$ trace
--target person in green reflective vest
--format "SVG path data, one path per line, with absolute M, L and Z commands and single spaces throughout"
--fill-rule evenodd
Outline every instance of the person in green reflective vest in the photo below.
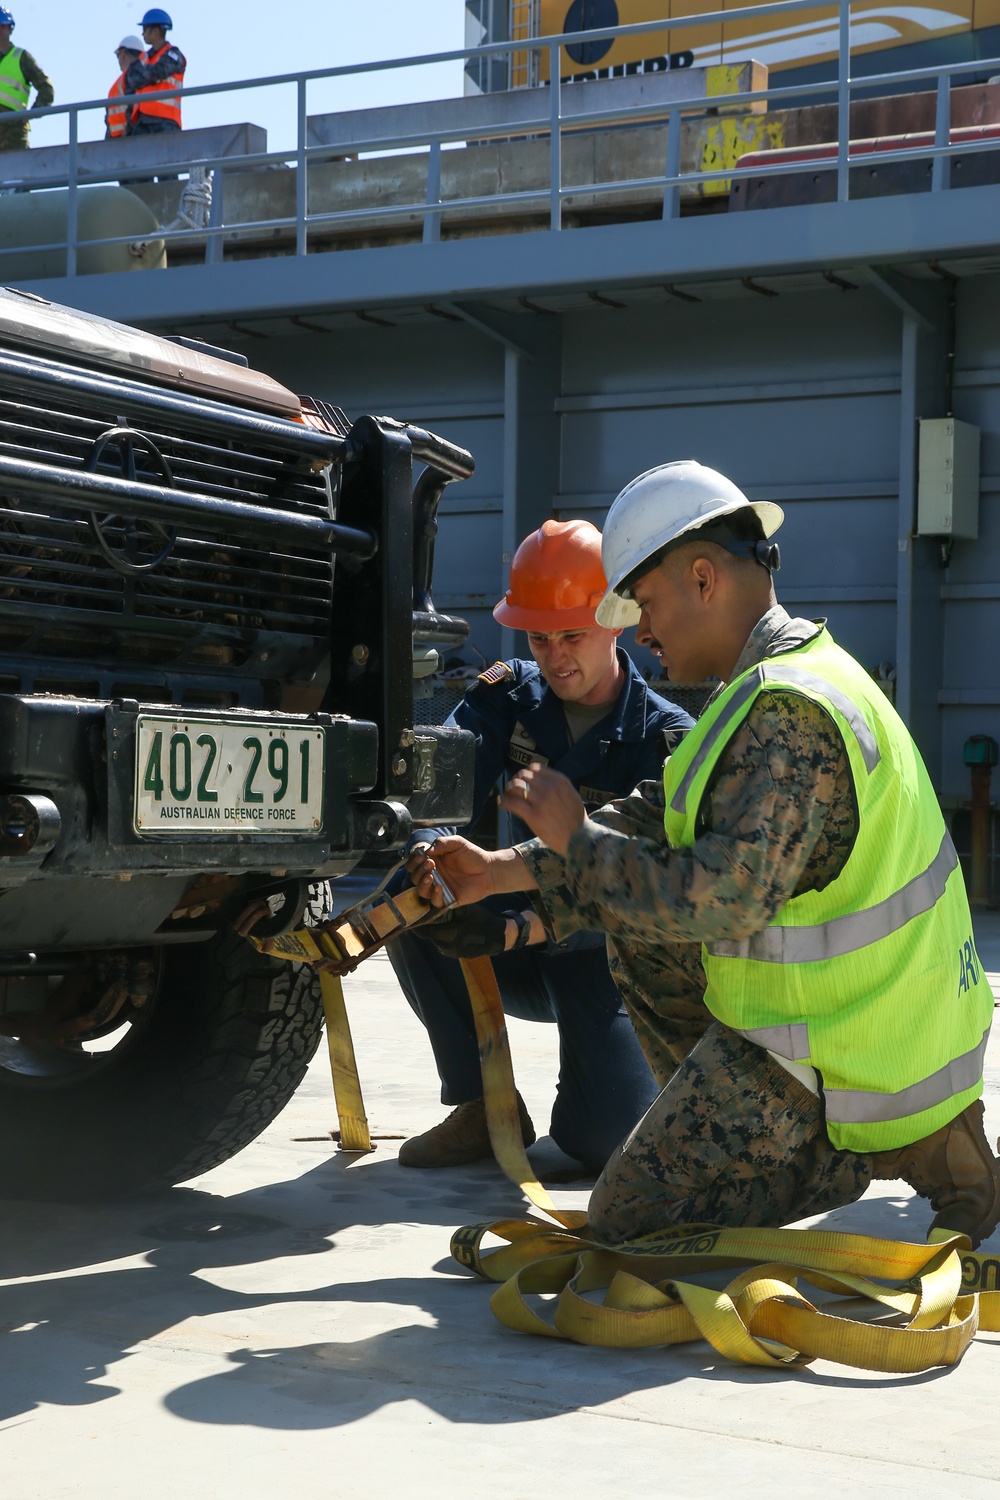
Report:
M 0 150 L 7 151 L 28 148 L 30 121 L 16 117 L 28 109 L 31 87 L 37 91 L 33 107 L 46 107 L 54 102 L 54 91 L 51 81 L 27 51 L 13 44 L 11 35 L 15 26 L 14 16 L 9 9 L 0 6 Z
M 932 1203 L 931 1232 L 962 1232 L 977 1245 L 1000 1221 L 1000 1170 L 983 1131 L 983 1062 L 993 1011 L 993 996 L 977 955 L 963 878 L 931 782 L 908 730 L 871 675 L 834 641 L 824 623 L 791 618 L 777 602 L 771 578 L 780 560 L 771 536 L 784 518 L 776 504 L 750 501 L 730 480 L 696 462 L 660 465 L 632 482 L 615 500 L 604 531 L 603 560 L 609 587 L 597 616 L 608 628 L 637 623 L 636 639 L 660 656 L 672 681 L 721 680 L 698 722 L 666 762 L 663 778 L 588 817 L 567 780 L 541 766 L 525 767 L 509 784 L 504 799 L 538 837 L 514 849 L 487 854 L 457 838 L 440 840 L 411 870 L 420 890 L 433 901 L 431 870 L 437 868 L 460 902 L 526 889 L 556 939 L 581 926 L 606 930 L 612 969 L 662 1089 L 657 1099 L 605 1167 L 590 1198 L 590 1224 L 599 1239 L 614 1242 L 689 1222 L 768 1226 L 823 1212 L 859 1198 L 873 1178 L 903 1179 Z

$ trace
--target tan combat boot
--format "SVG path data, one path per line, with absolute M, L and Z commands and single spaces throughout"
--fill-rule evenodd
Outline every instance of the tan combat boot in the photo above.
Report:
M 427 1131 L 404 1142 L 398 1155 L 400 1165 L 417 1168 L 440 1168 L 464 1165 L 491 1158 L 493 1154 L 487 1125 L 484 1100 L 480 1098 L 458 1105 L 444 1121 Z M 523 1101 L 518 1093 L 518 1108 L 524 1146 L 532 1145 L 536 1138 L 534 1127 Z
M 974 1248 L 991 1234 L 1000 1219 L 1000 1164 L 991 1152 L 983 1130 L 984 1104 L 977 1100 L 939 1131 L 897 1150 L 872 1155 L 872 1177 L 879 1179 L 903 1179 L 931 1203 L 936 1213 L 930 1229 L 966 1233 Z

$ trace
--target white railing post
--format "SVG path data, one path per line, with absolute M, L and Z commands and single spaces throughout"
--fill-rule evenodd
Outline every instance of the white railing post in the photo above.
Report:
M 666 220 L 679 218 L 680 208 L 680 186 L 675 180 L 680 174 L 681 140 L 681 120 L 680 111 L 676 108 L 669 111 L 667 128 L 666 175 L 668 181 L 665 186 L 662 213 L 662 218 Z
M 224 222 L 224 173 L 222 167 L 216 167 L 212 174 L 212 192 L 208 226 L 210 230 L 220 228 Z M 222 233 L 210 234 L 206 237 L 205 264 L 219 264 L 225 259 Z
M 950 75 L 945 73 L 938 76 L 935 130 L 935 146 L 939 151 L 950 144 L 951 115 L 950 98 Z M 932 175 L 932 191 L 947 190 L 950 186 L 950 157 L 938 155 L 933 158 Z
M 66 278 L 76 277 L 77 271 L 78 209 L 77 184 L 78 156 L 78 110 L 72 109 L 69 114 L 67 222 L 66 231 Z
M 837 186 L 837 200 L 845 203 L 849 198 L 850 103 L 850 0 L 840 0 L 839 31 L 838 120 Z
M 306 79 L 300 76 L 297 81 L 297 157 L 296 200 L 296 253 L 303 256 L 307 254 L 307 215 L 308 211 L 306 142 L 307 136 L 307 112 Z
M 426 207 L 423 226 L 423 243 L 437 243 L 440 239 L 441 212 L 431 212 L 432 207 L 437 208 L 440 204 L 441 164 L 441 140 L 432 140 L 429 147 L 426 198 Z
M 550 228 L 554 231 L 561 230 L 561 117 L 560 48 L 557 43 L 549 47 L 550 95 Z

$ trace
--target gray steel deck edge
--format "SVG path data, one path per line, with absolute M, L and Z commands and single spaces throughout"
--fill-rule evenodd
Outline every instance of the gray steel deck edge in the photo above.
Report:
M 31 291 L 99 314 L 152 327 L 180 320 L 232 318 L 420 303 L 438 298 L 463 299 L 510 293 L 539 295 L 576 289 L 776 274 L 842 266 L 960 258 L 1000 249 L 1000 191 L 991 187 L 776 209 L 732 217 L 725 215 L 491 237 L 230 262 L 220 265 L 181 267 L 158 274 L 155 286 L 130 272 L 31 282 Z

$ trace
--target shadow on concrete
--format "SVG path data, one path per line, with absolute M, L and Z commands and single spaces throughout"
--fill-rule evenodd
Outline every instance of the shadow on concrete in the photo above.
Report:
M 484 1348 L 468 1349 L 469 1365 L 440 1370 L 433 1341 L 426 1326 L 412 1324 L 361 1341 L 237 1352 L 229 1356 L 232 1369 L 177 1389 L 165 1403 L 173 1415 L 199 1423 L 258 1427 L 273 1430 L 316 1430 L 344 1426 L 397 1403 L 416 1400 L 451 1423 L 477 1425 L 546 1420 L 573 1411 L 595 1411 L 620 1399 L 697 1379 L 724 1387 L 728 1399 L 734 1385 L 759 1386 L 792 1380 L 817 1392 L 853 1389 L 867 1391 L 928 1385 L 949 1373 L 944 1368 L 908 1376 L 839 1376 L 808 1368 L 785 1372 L 758 1370 L 726 1364 L 700 1344 L 664 1350 L 612 1351 L 534 1340 L 501 1330 L 504 1337 L 518 1342 L 521 1353 L 496 1371 L 493 1352 L 483 1361 Z M 482 1316 L 491 1318 L 483 1296 Z
M 17 1201 L 3 1205 L 4 1231 L 0 1247 L 0 1334 L 5 1348 L 0 1367 L 0 1423 L 43 1404 L 72 1405 L 103 1401 L 117 1393 L 112 1386 L 95 1385 L 124 1354 L 189 1319 L 334 1297 L 337 1289 L 293 1293 L 225 1291 L 204 1277 L 216 1267 L 247 1268 L 290 1257 L 327 1254 L 343 1230 L 363 1225 L 398 1227 L 398 1219 L 441 1224 L 443 1247 L 456 1217 L 453 1205 L 395 1189 L 391 1178 L 406 1176 L 393 1160 L 366 1162 L 364 1191 L 353 1188 L 352 1157 L 334 1155 L 295 1180 L 224 1197 L 182 1187 L 120 1203 L 80 1205 Z
M 54 1203 L 32 1200 L 7 1200 L 3 1205 L 4 1234 L 0 1243 L 0 1282 L 14 1278 L 49 1276 L 85 1265 L 146 1253 L 157 1266 L 195 1258 L 200 1268 L 235 1263 L 232 1242 L 273 1234 L 282 1237 L 282 1245 L 267 1244 L 261 1260 L 288 1253 L 306 1254 L 329 1250 L 331 1237 L 348 1227 L 409 1223 L 453 1225 L 482 1207 L 484 1196 L 497 1216 L 524 1210 L 524 1200 L 496 1167 L 485 1164 L 436 1176 L 430 1193 L 425 1175 L 400 1168 L 393 1157 L 363 1159 L 331 1148 L 332 1154 L 289 1181 L 224 1196 L 182 1186 L 124 1200 L 99 1203 Z
M 264 1310 L 255 1324 L 239 1323 L 245 1347 L 228 1354 L 229 1369 L 178 1387 L 166 1401 L 173 1415 L 199 1423 L 296 1430 L 343 1426 L 392 1403 L 415 1399 L 454 1423 L 539 1420 L 691 1379 L 754 1384 L 792 1379 L 824 1389 L 925 1384 L 945 1371 L 909 1377 L 749 1370 L 727 1364 L 700 1342 L 665 1350 L 607 1351 L 515 1335 L 496 1323 L 487 1304 L 492 1289 L 444 1259 L 416 1275 L 364 1276 L 365 1256 L 384 1265 L 388 1246 L 399 1242 L 403 1266 L 420 1259 L 407 1244 L 407 1226 L 441 1225 L 441 1251 L 457 1223 L 525 1214 L 517 1191 L 489 1166 L 450 1174 L 432 1184 L 388 1158 L 354 1167 L 352 1158 L 333 1156 L 293 1180 L 223 1197 L 181 1187 L 147 1199 L 100 1207 L 18 1203 L 7 1205 L 0 1260 L 0 1326 L 5 1351 L 0 1367 L 0 1423 L 44 1405 L 79 1405 L 110 1400 L 118 1391 L 104 1381 L 116 1362 L 149 1343 L 186 1347 L 186 1335 L 167 1337 L 181 1323 Z M 922 1239 L 926 1206 L 883 1198 L 860 1203 L 820 1221 L 826 1227 Z M 310 1290 L 276 1290 L 274 1261 L 335 1252 L 322 1273 L 336 1272 L 337 1236 L 352 1230 L 343 1265 L 345 1279 Z M 282 1308 L 317 1307 L 322 1325 L 316 1343 L 268 1343 L 268 1332 L 281 1330 Z M 370 1326 L 375 1308 L 400 1310 L 401 1326 L 354 1339 L 329 1336 Z M 263 1290 L 236 1290 L 218 1285 L 206 1274 L 219 1267 L 243 1282 L 257 1265 Z M 223 1356 L 227 1335 L 209 1327 L 206 1338 L 215 1358 Z

